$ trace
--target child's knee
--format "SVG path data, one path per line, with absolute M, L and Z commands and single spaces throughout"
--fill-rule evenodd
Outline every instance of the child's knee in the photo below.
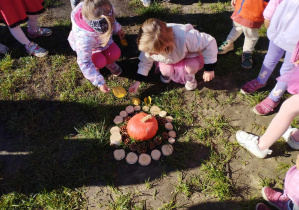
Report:
M 103 52 L 106 58 L 107 62 L 107 64 L 110 64 L 116 61 L 120 58 L 121 54 L 121 51 L 119 47 L 114 43 L 110 45 L 108 49 Z
M 185 60 L 185 68 L 187 73 L 190 74 L 195 74 L 199 71 L 200 65 L 199 61 L 194 59 L 190 60 L 192 59 L 187 59 L 189 60 Z
M 107 62 L 105 56 L 100 52 L 92 54 L 92 61 L 97 69 L 100 69 L 106 66 Z
M 159 68 L 162 75 L 166 76 L 170 76 L 173 70 L 173 65 L 163 64 L 164 63 L 159 63 Z

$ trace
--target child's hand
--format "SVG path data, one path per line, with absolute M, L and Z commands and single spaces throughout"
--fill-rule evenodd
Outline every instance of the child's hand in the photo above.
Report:
M 118 35 L 120 40 L 121 40 L 125 37 L 125 33 L 122 29 L 116 34 Z
M 139 81 L 135 81 L 137 82 L 133 83 L 129 89 L 129 92 L 132 93 L 137 93 L 137 89 L 139 88 L 140 84 L 140 82 Z
M 214 71 L 204 71 L 203 78 L 204 82 L 206 82 L 211 81 L 214 77 Z
M 299 169 L 299 153 L 297 156 L 296 164 L 298 171 Z
M 264 19 L 264 24 L 267 29 L 268 29 L 268 28 L 270 24 L 270 20 Z
M 110 90 L 106 84 L 103 85 L 99 87 L 101 88 L 98 88 L 102 91 L 100 92 L 107 93 L 110 91 Z
M 299 60 L 298 60 L 293 63 L 295 64 L 299 64 Z
M 234 8 L 236 4 L 236 0 L 231 0 L 231 4 Z

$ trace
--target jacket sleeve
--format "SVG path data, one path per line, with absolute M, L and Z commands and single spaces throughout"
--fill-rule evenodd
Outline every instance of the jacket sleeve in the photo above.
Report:
M 218 49 L 217 44 L 215 38 L 210 35 L 205 33 L 201 33 L 195 29 L 191 29 L 193 30 L 189 30 L 186 34 L 186 47 L 189 53 L 190 52 L 201 52 L 204 58 L 204 63 L 207 64 L 213 64 L 217 62 L 217 57 Z
M 117 34 L 121 29 L 121 25 L 115 20 L 115 24 L 113 30 L 113 34 Z
M 104 78 L 99 72 L 92 61 L 91 57 L 92 55 L 92 46 L 91 42 L 94 41 L 92 37 L 87 37 L 90 39 L 80 39 L 80 41 L 77 40 L 76 42 L 77 62 L 85 78 L 89 80 L 92 84 L 98 87 L 102 86 L 105 82 Z
M 263 13 L 264 19 L 268 20 L 272 20 L 271 19 L 275 11 L 277 6 L 279 5 L 282 0 L 270 0 L 270 1 L 266 7 Z
M 145 56 L 147 55 L 143 52 L 141 52 L 139 58 L 140 61 L 138 65 L 138 69 L 137 74 L 142 75 L 141 78 L 139 75 L 139 77 L 137 76 L 137 80 L 141 81 L 138 78 L 142 79 L 142 76 L 148 76 L 148 74 L 153 64 L 154 60 L 149 56 Z

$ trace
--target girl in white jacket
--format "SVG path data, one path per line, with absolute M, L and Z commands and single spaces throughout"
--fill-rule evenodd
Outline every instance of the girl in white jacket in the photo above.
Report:
M 211 35 L 197 31 L 191 24 L 166 24 L 165 22 L 152 18 L 145 21 L 141 27 L 137 40 L 138 48 L 141 52 L 139 58 L 140 62 L 138 66 L 137 77 L 137 81 L 129 87 L 129 92 L 136 93 L 141 81 L 147 76 L 155 60 L 158 68 L 159 67 L 161 74 L 160 78 L 163 83 L 168 83 L 172 80 L 178 83 L 185 84 L 186 90 L 194 90 L 197 86 L 197 82 L 195 78 L 195 75 L 204 65 L 205 69 L 203 76 L 204 81 L 211 81 L 214 77 L 214 70 L 216 66 L 217 58 L 217 47 L 216 40 Z

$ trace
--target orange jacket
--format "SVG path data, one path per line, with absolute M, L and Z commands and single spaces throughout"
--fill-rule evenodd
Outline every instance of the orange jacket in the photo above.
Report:
M 256 22 L 263 22 L 264 20 L 263 16 L 263 12 L 269 1 L 270 0 L 238 0 L 236 1 L 235 10 L 240 16 L 248 20 Z

